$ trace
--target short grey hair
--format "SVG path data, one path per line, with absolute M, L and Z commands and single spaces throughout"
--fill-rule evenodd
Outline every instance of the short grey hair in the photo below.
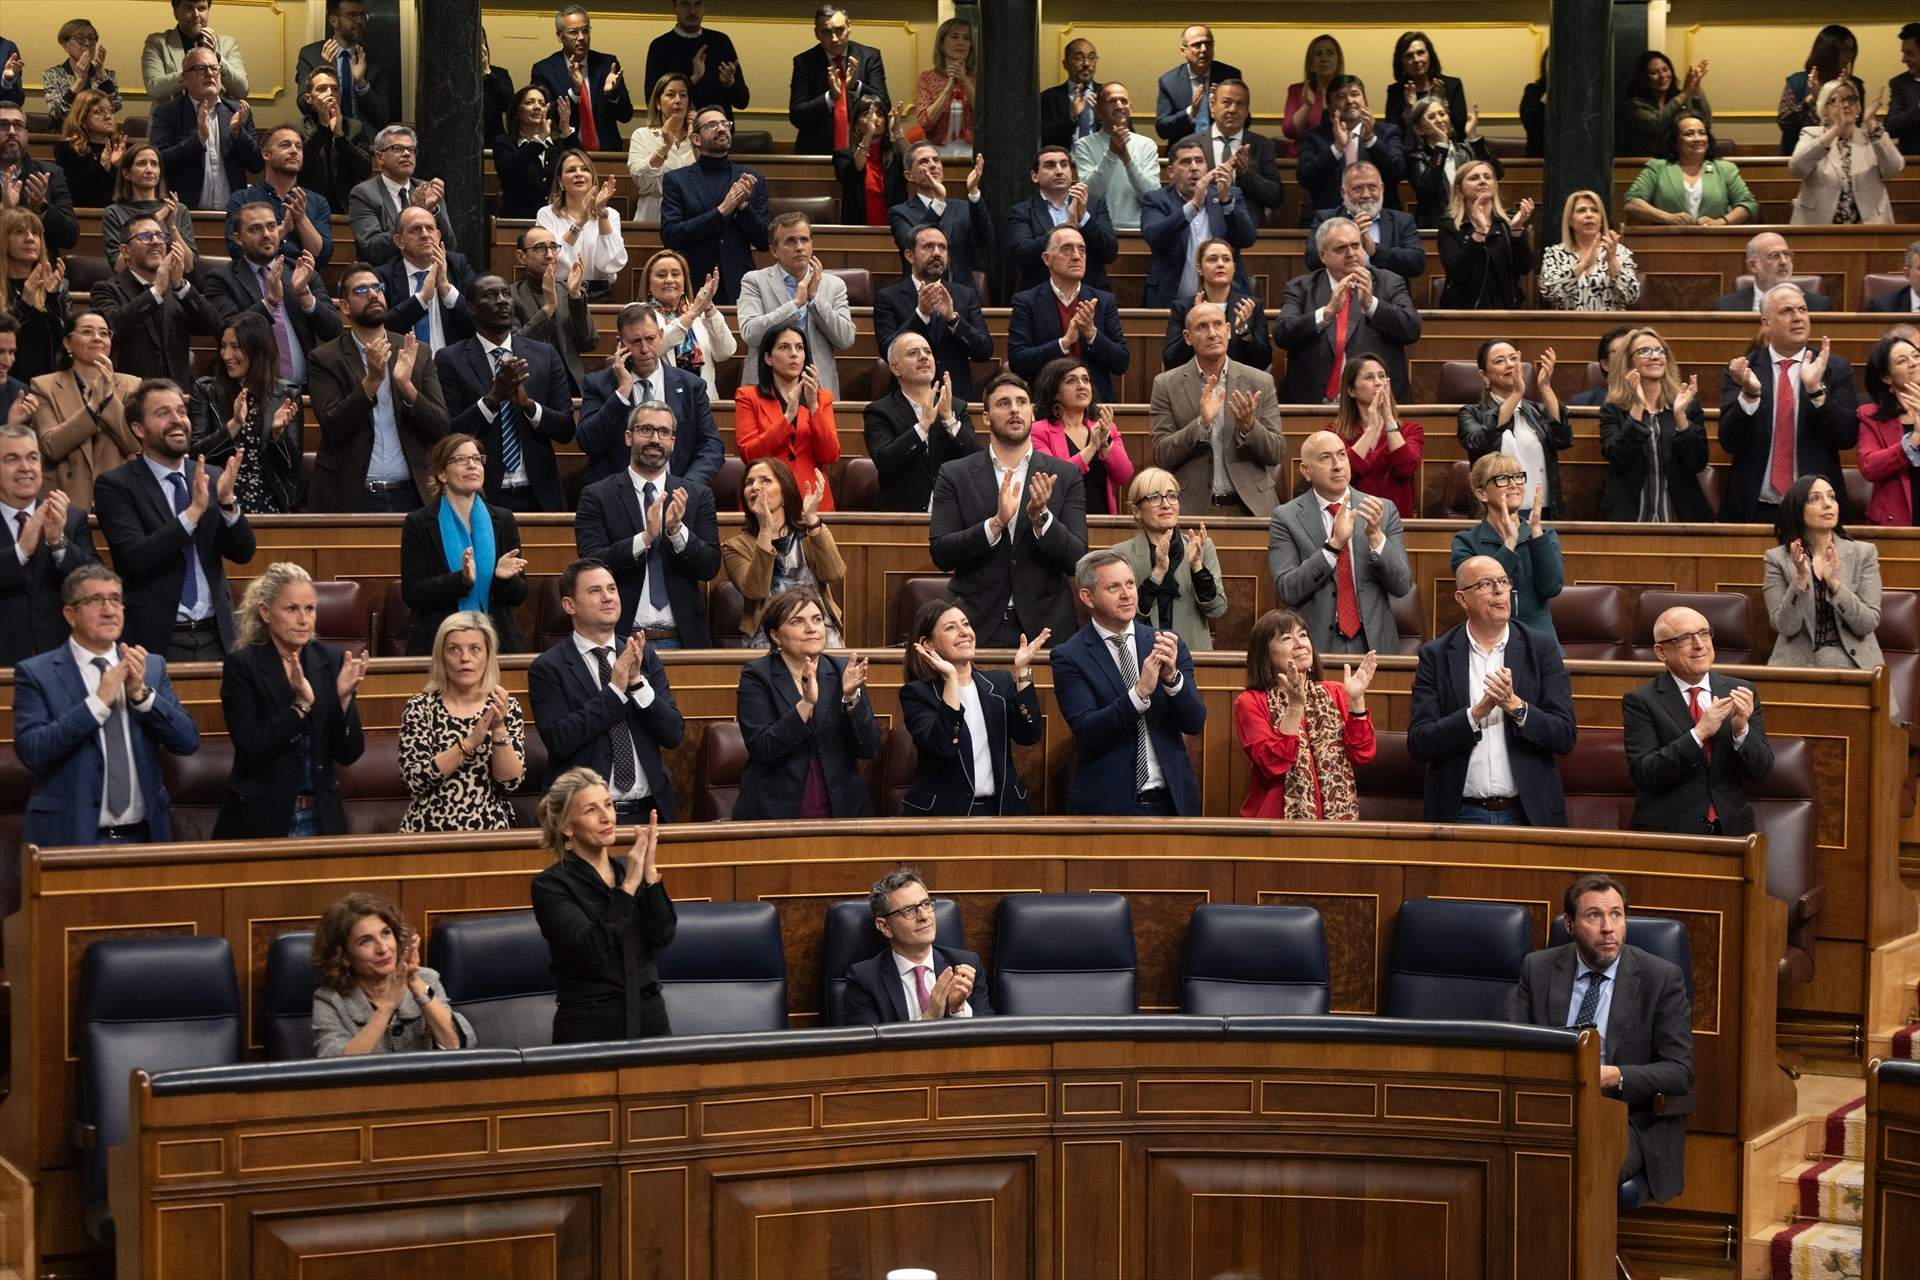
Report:
M 87 584 L 94 582 L 109 582 L 117 586 L 122 584 L 122 578 L 110 568 L 100 563 L 89 563 L 78 567 L 68 574 L 62 582 L 61 597 L 63 605 L 72 606 L 79 600 Z
M 1109 548 L 1089 552 L 1081 557 L 1075 568 L 1075 584 L 1077 589 L 1090 591 L 1097 587 L 1099 570 L 1116 564 L 1132 568 L 1126 557 L 1115 550 Z
M 38 440 L 37 432 L 27 423 L 8 423 L 0 423 L 0 439 L 13 438 L 17 439 L 22 438 L 35 441 L 37 448 Z
M 1314 246 L 1316 253 L 1324 252 L 1328 238 L 1337 229 L 1349 229 L 1359 236 L 1359 229 L 1356 222 L 1349 218 L 1335 216 L 1320 224 L 1314 234 Z
M 1805 293 L 1799 285 L 1791 282 L 1783 282 L 1767 290 L 1763 298 L 1761 310 L 1763 315 L 1770 311 L 1772 302 L 1776 294 L 1784 292 L 1790 292 L 1804 303 L 1805 299 Z
M 394 138 L 403 137 L 417 146 L 417 136 L 410 126 L 403 124 L 391 124 L 381 129 L 375 136 L 374 143 L 375 151 L 383 148 Z
M 889 911 L 891 894 L 911 884 L 919 884 L 924 890 L 926 886 L 921 874 L 914 867 L 904 866 L 896 869 L 874 883 L 870 890 L 868 904 L 871 916 L 877 921 Z
M 1907 269 L 1912 269 L 1916 259 L 1920 259 L 1920 239 L 1907 245 L 1904 254 L 1903 261 Z
M 1347 179 L 1352 176 L 1370 173 L 1384 182 L 1384 178 L 1376 164 L 1362 160 L 1346 167 L 1341 175 L 1341 184 L 1343 188 Z
M 586 7 L 580 4 L 568 4 L 560 7 L 555 13 L 555 31 L 559 32 L 565 19 L 577 15 L 590 19 L 590 15 Z
M 666 415 L 670 423 L 677 428 L 677 422 L 672 409 L 666 402 L 656 399 L 649 399 L 636 404 L 630 412 L 627 421 L 628 430 L 638 423 L 640 416 L 644 413 L 660 413 Z
M 917 338 L 924 342 L 927 341 L 924 335 L 911 328 L 904 328 L 889 341 L 885 358 L 890 367 L 900 345 L 907 338 Z

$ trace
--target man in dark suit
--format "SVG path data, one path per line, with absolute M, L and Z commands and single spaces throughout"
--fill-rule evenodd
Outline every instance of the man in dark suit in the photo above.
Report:
M 433 445 L 449 432 L 449 420 L 431 351 L 411 336 L 393 338 L 384 327 L 388 308 L 376 272 L 360 263 L 342 279 L 350 331 L 314 353 L 309 377 L 310 399 L 321 434 L 306 506 L 312 511 L 409 513 L 422 505 L 427 488 L 427 460 Z
M 1242 80 L 1215 78 L 1210 94 L 1212 124 L 1202 135 L 1206 167 L 1226 163 L 1231 169 L 1235 186 L 1248 204 L 1255 226 L 1262 224 L 1268 212 L 1278 207 L 1284 195 L 1277 165 L 1277 148 L 1273 139 L 1246 128 L 1251 113 L 1250 90 Z
M 62 606 L 61 585 L 66 575 L 83 564 L 98 564 L 86 508 L 71 506 L 64 490 L 53 489 L 40 499 L 44 476 L 36 432 L 26 423 L 0 423 L 0 517 L 13 544 L 12 555 L 0 549 L 0 666 L 14 666 L 63 642 L 69 633 Z
M 10 103 L 24 106 L 25 94 L 23 71 L 23 61 L 16 42 L 0 36 L 0 103 Z
M 684 720 L 674 701 L 663 663 L 643 634 L 630 634 L 623 644 L 616 639 L 616 623 L 622 612 L 622 597 L 612 571 L 599 560 L 581 559 L 569 564 L 559 579 L 560 606 L 573 620 L 573 632 L 535 659 L 528 672 L 529 694 L 537 731 L 547 752 L 550 777 L 575 767 L 590 767 L 606 779 L 620 823 L 644 823 L 655 810 L 665 822 L 675 818 L 673 790 L 660 751 L 677 747 L 684 737 Z
M 887 353 L 895 336 L 910 331 L 926 338 L 934 353 L 937 376 L 951 377 L 954 394 L 964 401 L 974 397 L 972 362 L 993 359 L 993 339 L 986 326 L 978 294 L 970 282 L 956 275 L 948 279 L 946 240 L 939 226 L 924 225 L 916 229 L 903 253 L 909 273 L 875 296 L 874 323 L 877 350 Z
M 676 249 L 688 260 L 689 282 L 702 281 L 716 269 L 721 277 L 714 296 L 718 304 L 737 304 L 742 279 L 757 266 L 753 251 L 768 251 L 770 214 L 765 177 L 731 160 L 732 122 L 719 108 L 705 108 L 695 118 L 696 164 L 668 171 L 662 179 L 661 239 L 666 247 Z
M 952 592 L 964 607 L 981 648 L 1017 648 L 1022 636 L 1037 637 L 1044 627 L 1057 636 L 1070 634 L 1076 621 L 1069 585 L 1074 568 L 1087 548 L 1084 484 L 1077 467 L 1035 450 L 1030 439 L 1034 411 L 1026 384 L 1018 375 L 1003 372 L 990 381 L 983 392 L 990 437 L 989 448 L 944 464 L 936 477 L 930 512 L 930 549 L 935 565 L 953 575 Z
M 1357 76 L 1339 75 L 1329 82 L 1327 109 L 1320 124 L 1301 135 L 1296 177 L 1303 188 L 1302 221 L 1307 221 L 1313 212 L 1338 203 L 1339 181 L 1346 168 L 1363 161 L 1373 164 L 1380 173 L 1385 189 L 1382 197 L 1387 208 L 1399 209 L 1397 185 L 1405 173 L 1402 136 L 1397 123 L 1376 121 L 1368 105 L 1364 83 Z
M 409 332 L 437 355 L 448 344 L 474 336 L 475 326 L 468 299 L 474 283 L 474 272 L 465 256 L 449 250 L 440 236 L 436 221 L 425 209 L 410 206 L 399 215 L 395 243 L 400 253 L 376 269 L 389 304 L 386 326 L 395 333 Z
M 1111 292 L 1106 268 L 1118 255 L 1118 242 L 1105 199 L 1089 195 L 1086 184 L 1077 180 L 1071 153 L 1064 147 L 1046 144 L 1037 155 L 1031 177 L 1035 190 L 1028 198 L 1009 209 L 1007 217 L 1011 254 L 1019 272 L 1018 289 L 1027 290 L 1045 283 L 1049 274 L 1041 256 L 1052 229 L 1060 225 L 1071 225 L 1081 233 L 1085 247 L 1084 284 L 1093 289 Z
M 1867 304 L 1870 311 L 1904 314 L 1912 318 L 1915 313 L 1920 313 L 1920 240 L 1907 245 L 1902 264 L 1903 270 L 1909 281 L 1908 285 Z
M 1023 378 L 1035 378 L 1049 361 L 1067 354 L 1077 355 L 1088 364 L 1097 403 L 1117 402 L 1115 379 L 1129 368 L 1130 356 L 1113 295 L 1084 285 L 1086 243 L 1078 229 L 1061 225 L 1050 232 L 1041 256 L 1049 275 L 1044 283 L 1014 296 L 1008 332 L 1008 368 Z
M 732 39 L 724 32 L 703 26 L 705 0 L 674 0 L 676 25 L 649 43 L 642 89 L 648 95 L 661 76 L 675 71 L 688 76 L 692 107 L 718 106 L 730 115 L 750 104 L 749 86 Z
M 120 640 L 126 613 L 121 578 L 95 562 L 76 569 L 62 584 L 63 610 L 72 634 L 56 648 L 22 661 L 15 669 L 14 704 L 15 751 L 34 776 L 21 840 L 43 846 L 171 841 L 170 802 L 159 768 L 159 749 L 181 757 L 195 753 L 200 742 L 197 728 L 174 694 L 161 656 Z
M 1040 92 L 1039 98 L 1040 140 L 1042 145 L 1070 148 L 1078 138 L 1090 135 L 1100 127 L 1096 116 L 1098 51 L 1090 40 L 1082 37 L 1069 42 L 1062 57 L 1067 80 Z
M 1359 229 L 1350 219 L 1329 219 L 1314 233 L 1324 268 L 1289 280 L 1274 332 L 1274 345 L 1291 353 L 1280 394 L 1285 403 L 1330 403 L 1337 399 L 1345 361 L 1363 354 L 1378 356 L 1389 371 L 1395 396 L 1403 402 L 1411 396 L 1406 349 L 1420 337 L 1422 322 L 1402 276 L 1369 264 Z
M 303 147 L 303 158 L 298 180 L 301 188 L 324 198 L 330 212 L 349 212 L 353 189 L 373 176 L 372 131 L 358 120 L 345 118 L 342 112 L 339 80 L 332 70 L 320 66 L 307 78 L 301 106 L 306 117 L 299 126 Z
M 714 497 L 707 485 L 669 473 L 674 441 L 674 419 L 670 409 L 660 401 L 642 401 L 632 412 L 625 435 L 630 451 L 630 465 L 619 473 L 588 485 L 582 492 L 574 527 L 579 555 L 604 562 L 617 579 L 621 604 L 617 631 L 643 633 L 648 645 L 664 648 L 708 648 L 710 643 L 701 584 L 718 576 L 721 565 Z
M 1148 307 L 1167 307 L 1179 298 L 1190 298 L 1198 292 L 1197 251 L 1200 244 L 1208 239 L 1223 239 L 1237 251 L 1254 245 L 1258 231 L 1246 202 L 1239 197 L 1230 168 L 1224 164 L 1207 168 L 1204 139 L 1192 134 L 1171 145 L 1168 170 L 1169 185 L 1149 194 L 1142 200 L 1141 233 L 1151 252 L 1143 304 Z M 1251 281 L 1236 263 L 1235 283 L 1242 291 L 1251 292 Z
M 917 870 L 902 867 L 876 882 L 869 893 L 869 907 L 876 930 L 889 942 L 886 949 L 848 967 L 842 1025 L 864 1026 L 945 1018 L 964 1018 L 993 1015 L 978 956 L 972 952 L 936 946 L 936 916 L 933 902 Z
M 1206 708 L 1194 680 L 1191 654 L 1173 631 L 1158 631 L 1137 619 L 1138 592 L 1131 566 L 1119 552 L 1108 550 L 1087 553 L 1075 569 L 1077 596 L 1090 615 L 1089 624 L 1051 650 L 1055 697 L 1075 737 L 1076 761 L 1068 800 L 1070 812 L 1119 815 L 1197 816 L 1201 811 L 1199 790 L 1184 738 L 1204 731 Z
M 1213 84 L 1229 79 L 1242 79 L 1239 68 L 1214 60 L 1215 41 L 1209 26 L 1194 23 L 1183 30 L 1180 47 L 1183 64 L 1164 73 L 1159 79 L 1156 107 L 1156 129 L 1163 141 L 1169 142 L 1210 128 L 1210 91 Z
M 1829 338 L 1811 346 L 1809 308 L 1800 288 L 1782 283 L 1767 292 L 1760 321 L 1761 344 L 1730 362 L 1723 376 L 1718 440 L 1733 461 L 1723 486 L 1719 517 L 1725 523 L 1771 523 L 1786 492 L 1800 475 L 1818 474 L 1827 478 L 1838 496 L 1846 492 L 1840 454 L 1857 443 L 1856 391 L 1850 364 L 1832 350 Z M 1792 395 L 1782 398 L 1782 386 L 1790 386 Z
M 948 198 L 939 147 L 923 141 L 910 147 L 905 168 L 911 192 L 907 200 L 889 208 L 889 222 L 896 244 L 904 255 L 911 245 L 913 232 L 924 226 L 938 226 L 945 235 L 948 278 L 971 286 L 976 258 L 983 261 L 991 246 L 991 218 L 979 195 L 985 157 L 977 157 L 967 177 L 967 199 L 963 202 Z
M 1378 167 L 1364 160 L 1344 169 L 1341 179 L 1341 201 L 1338 206 L 1314 212 L 1305 255 L 1309 272 L 1322 268 L 1315 236 L 1321 224 L 1338 217 L 1352 220 L 1361 233 L 1370 264 L 1393 272 L 1408 280 L 1423 275 L 1427 264 L 1419 229 L 1412 215 L 1384 206 L 1384 183 Z
M 94 511 L 116 569 L 124 575 L 126 598 L 125 632 L 130 642 L 173 661 L 219 661 L 233 647 L 235 627 L 224 562 L 249 563 L 257 549 L 253 532 L 233 493 L 240 458 L 236 451 L 216 478 L 187 455 L 191 431 L 184 394 L 174 382 L 149 378 L 126 398 L 127 424 L 142 445 L 142 454 L 97 478 Z
M 169 189 L 191 209 L 225 209 L 229 194 L 246 186 L 246 175 L 264 167 L 248 103 L 222 96 L 219 61 L 213 50 L 200 45 L 186 53 L 182 74 L 186 92 L 152 108 L 148 138 L 160 155 Z
M 106 319 L 113 334 L 113 362 L 116 370 L 141 378 L 168 378 L 186 387 L 194 381 L 188 341 L 193 333 L 218 339 L 224 324 L 220 311 L 188 280 L 188 248 L 182 243 L 169 244 L 170 229 L 151 216 L 140 216 L 127 224 L 127 267 L 92 287 L 92 307 Z
M 559 243 L 551 231 L 537 225 L 524 228 L 517 237 L 516 256 L 520 271 L 512 289 L 516 333 L 552 346 L 566 368 L 571 393 L 578 395 L 586 377 L 579 353 L 597 349 L 598 334 L 584 290 L 584 259 L 576 257 L 571 270 L 561 273 L 556 268 Z
M 1457 566 L 1455 599 L 1467 620 L 1420 648 L 1406 746 L 1413 757 L 1426 763 L 1424 817 L 1428 821 L 1499 825 L 1566 826 L 1563 785 L 1555 758 L 1572 750 L 1575 740 L 1570 681 L 1555 639 L 1511 620 L 1512 585 L 1498 560 L 1475 555 Z
M 1746 680 L 1710 674 L 1715 655 L 1712 630 L 1705 617 L 1692 609 L 1677 607 L 1664 611 L 1654 623 L 1655 653 L 1668 672 L 1622 696 L 1626 755 L 1637 792 L 1632 826 L 1680 834 L 1744 836 L 1754 833 L 1755 821 L 1745 786 L 1765 782 L 1774 764 L 1756 691 Z
M 556 352 L 544 343 L 514 335 L 512 290 L 502 277 L 490 274 L 475 280 L 471 305 L 477 336 L 448 345 L 435 362 L 453 431 L 471 435 L 481 442 L 485 457 L 485 493 L 488 500 L 517 513 L 567 511 L 552 444 L 572 442 L 575 434 L 575 415 L 565 371 Z
M 78 222 L 64 169 L 35 159 L 27 150 L 28 135 L 24 111 L 17 102 L 0 101 L 0 193 L 18 193 L 0 197 L 35 211 L 42 220 L 48 253 L 65 253 L 78 243 Z
M 672 474 L 708 487 L 724 461 L 723 448 L 705 383 L 699 375 L 664 364 L 660 358 L 661 322 L 658 313 L 644 303 L 629 303 L 617 319 L 618 346 L 608 366 L 586 377 L 578 426 L 578 446 L 586 458 L 587 485 L 624 472 L 630 464 L 630 445 L 627 438 L 632 410 L 639 404 L 653 399 L 668 405 L 675 422 L 669 468 Z
M 376 267 L 392 260 L 399 251 L 395 239 L 400 214 L 408 207 L 422 207 L 434 216 L 443 243 L 451 250 L 457 244 L 445 203 L 445 184 L 443 179 L 420 180 L 415 176 L 419 144 L 413 130 L 397 123 L 379 130 L 373 141 L 374 174 L 352 188 L 346 205 L 358 258 Z
M 1884 120 L 1885 127 L 1895 138 L 1904 155 L 1920 155 L 1920 22 L 1908 22 L 1900 30 L 1900 54 L 1904 69 L 1903 73 L 1893 76 L 1889 83 L 1889 100 Z
M 1753 283 L 1716 298 L 1712 304 L 1712 310 L 1760 313 L 1766 294 L 1777 285 L 1792 282 L 1794 274 L 1793 254 L 1783 235 L 1768 231 L 1753 235 L 1746 247 L 1745 265 Z M 1832 309 L 1830 298 L 1817 292 L 1806 292 L 1805 296 L 1809 311 L 1826 311 Z
M 1618 1176 L 1620 1182 L 1644 1173 L 1652 1200 L 1665 1203 L 1683 1190 L 1685 1117 L 1695 1110 L 1690 1002 L 1682 971 L 1669 961 L 1628 944 L 1627 900 L 1624 885 L 1608 875 L 1586 875 L 1572 882 L 1562 901 L 1571 942 L 1527 955 L 1507 1014 L 1511 1022 L 1552 1027 L 1593 1026 L 1602 1037 L 1600 1082 L 1605 1095 L 1626 1104 L 1628 1111 L 1628 1150 Z
M 938 471 L 948 462 L 981 449 L 965 400 L 954 396 L 952 379 L 936 382 L 935 360 L 926 338 L 914 330 L 902 330 L 885 348 L 894 386 L 886 395 L 869 403 L 862 416 L 866 450 L 880 476 L 873 509 L 878 511 L 921 512 L 928 510 Z
M 875 95 L 891 110 L 881 53 L 850 39 L 851 25 L 846 9 L 838 3 L 827 3 L 815 11 L 813 31 L 818 45 L 793 57 L 790 85 L 789 121 L 796 130 L 794 153 L 817 156 L 846 149 L 853 104 L 862 96 Z
M 592 22 L 585 6 L 568 3 L 556 11 L 555 30 L 560 49 L 535 63 L 531 72 L 532 82 L 542 87 L 549 103 L 567 97 L 575 128 L 586 151 L 624 149 L 618 126 L 633 118 L 633 106 L 618 57 L 591 49 Z
M 241 253 L 207 277 L 207 297 L 218 311 L 222 327 L 249 309 L 266 317 L 274 329 L 281 359 L 281 375 L 294 383 L 307 386 L 311 360 L 317 348 L 341 336 L 341 320 L 330 295 L 310 261 L 289 266 L 279 251 L 283 228 L 268 205 L 256 202 L 236 214 L 235 231 Z
M 390 105 L 396 103 L 385 68 L 369 59 L 366 36 L 367 0 L 326 0 L 327 37 L 301 47 L 296 64 L 296 87 L 304 95 L 316 70 L 330 70 L 338 79 L 341 113 L 344 119 L 361 123 L 369 133 L 384 127 L 392 119 Z M 302 97 L 302 113 L 312 116 L 312 109 Z

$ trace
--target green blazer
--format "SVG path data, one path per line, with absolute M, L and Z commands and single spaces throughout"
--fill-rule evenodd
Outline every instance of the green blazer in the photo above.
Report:
M 1751 220 L 1759 219 L 1758 204 L 1733 163 L 1723 159 L 1706 161 L 1702 173 L 1702 195 L 1699 213 L 1700 217 L 1725 217 L 1733 207 L 1745 207 Z M 1683 174 L 1677 162 L 1654 158 L 1648 162 L 1627 191 L 1626 200 L 1642 199 L 1663 212 L 1674 213 L 1686 211 L 1687 205 Z

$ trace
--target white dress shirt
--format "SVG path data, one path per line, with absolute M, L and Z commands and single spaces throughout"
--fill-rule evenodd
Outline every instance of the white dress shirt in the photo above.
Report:
M 903 990 L 909 1021 L 921 1021 L 921 1006 L 915 971 L 915 962 L 895 950 L 891 952 Z M 934 970 L 938 960 L 930 948 L 923 964 L 928 971 L 928 988 L 930 992 L 939 975 Z M 967 1018 L 974 1015 L 970 1002 L 964 1002 L 959 1010 L 946 1014 L 951 1018 Z
M 128 718 L 127 763 L 128 777 L 131 782 L 128 807 L 120 814 L 110 813 L 107 808 L 105 777 L 106 740 L 104 728 L 110 714 L 110 707 L 97 696 L 98 685 L 104 673 L 93 665 L 94 658 L 101 657 L 116 665 L 121 659 L 116 646 L 110 645 L 108 649 L 97 654 L 83 646 L 76 637 L 69 637 L 68 647 L 87 691 L 86 705 L 98 725 L 96 740 L 102 759 L 102 784 L 98 825 L 102 827 L 129 825 L 146 820 L 144 799 L 132 746 L 133 734 L 138 731 L 130 714 Z M 142 701 L 129 704 L 130 712 L 145 713 L 151 709 L 157 696 L 154 688 L 149 684 Z M 124 687 L 120 698 L 125 699 Z
M 1143 699 L 1137 690 L 1139 655 L 1131 647 L 1134 643 L 1131 632 L 1111 632 L 1096 620 L 1092 624 L 1102 644 L 1127 687 L 1129 700 L 1137 713 L 1145 714 L 1150 706 L 1150 699 Z M 1155 752 L 1147 753 L 1146 780 L 1143 790 L 1149 791 L 1163 788 L 1167 785 Z M 1130 646 L 1136 670 L 1130 679 L 1117 647 L 1112 641 L 1117 637 Z M 1179 694 L 1185 675 L 1178 675 L 1173 685 L 1163 685 L 1170 696 Z
M 1520 793 L 1511 770 L 1508 748 L 1504 731 L 1505 710 L 1497 706 L 1481 721 L 1474 725 L 1471 708 L 1482 699 L 1489 674 L 1505 666 L 1504 656 L 1510 637 L 1510 628 L 1503 628 L 1499 640 L 1485 650 L 1475 641 L 1470 631 L 1465 633 L 1469 652 L 1469 675 L 1467 695 L 1469 721 L 1479 732 L 1479 738 L 1470 756 L 1462 796 L 1468 800 L 1513 797 Z
M 627 690 L 613 689 L 615 696 L 639 709 L 650 708 L 656 694 L 643 673 L 637 673 L 635 683 Z M 606 781 L 612 800 L 621 801 L 649 797 L 650 786 L 635 749 L 634 766 L 635 785 L 626 791 L 614 793 L 611 772 Z M 576 629 L 572 634 L 573 642 L 597 688 L 603 688 L 595 651 L 601 647 Z M 614 651 L 609 656 L 609 666 L 616 662 L 623 647 L 616 638 L 610 638 L 608 643 Z
M 1016 477 L 1014 487 L 1024 495 L 1016 508 L 1013 524 L 997 534 L 992 527 L 994 516 L 989 516 L 983 523 L 989 546 L 997 546 L 1002 536 L 1013 531 L 1024 518 L 1026 512 L 1025 491 L 1033 450 L 1031 442 L 1018 462 L 1011 467 L 1003 466 L 996 454 L 989 450 L 989 456 L 993 465 L 996 495 L 1006 483 L 1009 473 Z M 1041 517 L 1035 528 L 1035 537 L 1044 536 L 1053 523 L 1053 512 L 1048 508 L 1043 510 Z
M 961 711 L 971 739 L 974 774 L 973 796 L 977 799 L 992 796 L 995 792 L 995 775 L 986 722 L 977 683 L 971 679 L 961 686 Z
M 1612 996 L 1616 987 L 1620 958 L 1617 954 L 1615 960 L 1602 971 L 1607 977 L 1601 988 L 1594 1014 L 1594 1028 L 1601 1038 L 1603 1062 L 1607 1061 L 1605 1054 L 1606 1029 L 1609 1023 Z M 1589 969 L 1576 948 L 1575 955 L 1576 976 L 1572 985 L 1565 1026 L 1573 1028 L 1588 987 L 1592 980 Z
M 1683 704 L 1690 704 L 1691 698 L 1690 691 L 1697 688 L 1699 692 L 1698 699 L 1703 716 L 1713 699 L 1709 674 L 1701 678 L 1697 683 L 1690 684 L 1674 677 Z M 1749 730 L 1737 733 L 1732 740 L 1736 749 L 1743 744 L 1750 730 L 1750 725 Z M 1699 745 L 1705 747 L 1697 729 L 1688 735 Z
M 643 584 L 635 604 L 633 627 L 640 630 L 676 627 L 671 604 L 657 607 L 652 604 L 647 586 Z M 667 491 L 668 470 L 664 467 L 656 474 L 647 475 L 630 466 L 627 473 L 644 520 L 647 513 L 645 485 L 654 485 L 656 501 L 671 498 Z M 668 545 L 676 554 L 684 551 L 690 539 L 690 526 L 683 520 L 677 531 L 668 537 Z M 644 560 L 650 548 L 648 537 L 643 527 L 630 541 L 631 554 L 637 560 Z M 664 507 L 662 525 L 664 530 Z
M 426 307 L 431 333 L 430 345 L 432 353 L 437 356 L 448 342 L 442 310 L 457 307 L 460 297 L 459 291 L 449 282 L 437 295 L 429 297 Z M 409 296 L 416 296 L 421 283 L 417 278 L 420 271 L 431 271 L 431 264 L 415 263 L 401 255 Z
M 4 519 L 7 531 L 14 541 L 14 549 L 18 563 L 24 566 L 29 562 L 30 556 L 18 542 L 24 530 L 18 517 L 24 514 L 29 525 L 33 522 L 40 508 L 39 500 L 32 500 L 22 508 L 0 500 L 0 519 Z M 64 539 L 58 548 L 49 548 L 54 564 L 63 568 L 67 567 L 70 554 L 70 546 Z M 65 531 L 63 527 L 58 536 L 65 539 Z M 47 546 L 46 540 L 43 536 L 40 545 Z
M 1766 442 L 1765 460 L 1761 469 L 1762 479 L 1759 500 L 1777 504 L 1785 497 L 1772 486 L 1772 446 L 1774 425 L 1771 419 L 1762 424 L 1758 438 Z M 1780 370 L 1783 364 L 1797 366 L 1814 357 L 1811 349 L 1804 347 L 1789 355 L 1769 347 L 1771 363 L 1762 383 L 1772 380 L 1772 390 L 1777 393 Z M 1800 374 L 1796 368 L 1794 388 L 1795 393 L 1788 402 L 1789 412 L 1794 416 L 1793 435 L 1797 445 L 1799 401 L 1802 384 L 1798 381 Z M 1760 396 L 1750 396 L 1743 391 L 1738 402 L 1742 411 L 1749 415 L 1757 414 L 1762 401 Z M 1797 448 L 1793 472 L 1798 475 Z M 1760 376 L 1759 371 L 1754 369 L 1755 376 Z

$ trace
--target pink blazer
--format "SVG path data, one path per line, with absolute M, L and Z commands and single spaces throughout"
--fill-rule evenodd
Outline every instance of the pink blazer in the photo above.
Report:
M 1873 486 L 1866 512 L 1868 524 L 1907 528 L 1912 522 L 1909 464 L 1902 445 L 1905 428 L 1898 417 L 1887 419 L 1880 417 L 1877 407 L 1868 402 L 1858 406 L 1859 437 L 1857 445 L 1858 469 Z
M 1034 445 L 1039 451 L 1063 460 L 1072 460 L 1084 476 L 1089 468 L 1068 441 L 1062 427 L 1050 420 L 1042 419 L 1034 422 L 1031 434 Z M 1106 456 L 1110 512 L 1117 513 L 1121 510 L 1121 502 L 1135 474 L 1135 468 L 1125 449 L 1123 435 Z

